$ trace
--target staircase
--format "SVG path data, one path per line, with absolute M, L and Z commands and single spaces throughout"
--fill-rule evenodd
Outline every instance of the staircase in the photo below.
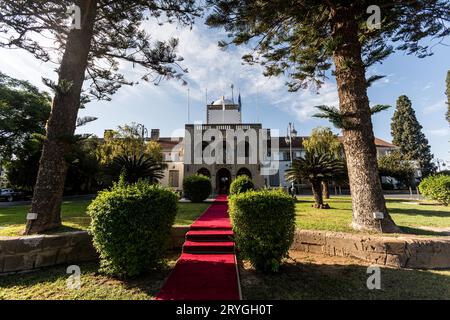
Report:
M 239 282 L 237 272 L 235 250 L 232 227 L 227 212 L 227 196 L 218 196 L 210 207 L 191 226 L 187 233 L 181 256 L 171 275 L 157 296 L 158 300 L 240 300 Z

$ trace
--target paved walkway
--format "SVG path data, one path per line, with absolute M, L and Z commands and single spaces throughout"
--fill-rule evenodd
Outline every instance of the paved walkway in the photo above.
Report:
M 183 246 L 183 251 L 175 267 L 157 297 L 158 300 L 240 300 L 239 282 L 238 278 L 234 243 L 230 220 L 227 211 L 227 196 L 218 196 L 210 207 L 191 225 L 190 230 L 186 235 L 186 240 Z

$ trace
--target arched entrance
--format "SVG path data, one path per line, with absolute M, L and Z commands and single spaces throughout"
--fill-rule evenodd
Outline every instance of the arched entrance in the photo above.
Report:
M 211 175 L 209 170 L 205 168 L 202 168 L 198 170 L 197 173 L 198 174 L 200 174 L 209 178 L 211 178 Z
M 230 171 L 224 168 L 218 170 L 216 176 L 216 182 L 217 194 L 228 194 L 231 182 L 231 175 Z
M 237 172 L 236 176 L 238 176 L 245 175 L 251 179 L 252 179 L 252 176 L 250 170 L 244 167 L 242 168 L 240 168 Z

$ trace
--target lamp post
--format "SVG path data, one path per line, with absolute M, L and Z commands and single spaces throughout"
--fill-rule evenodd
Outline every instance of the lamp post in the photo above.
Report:
M 292 139 L 297 137 L 297 132 L 295 129 L 294 125 L 290 122 L 289 121 L 288 130 L 288 135 L 289 141 L 288 141 L 290 148 L 290 158 L 291 166 L 292 168 L 293 158 L 293 152 Z

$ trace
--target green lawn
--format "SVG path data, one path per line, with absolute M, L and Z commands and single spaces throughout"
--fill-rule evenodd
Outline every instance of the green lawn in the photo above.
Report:
M 171 252 L 167 257 L 167 264 L 163 269 L 154 271 L 146 275 L 126 281 L 118 280 L 98 273 L 98 264 L 94 263 L 85 263 L 80 265 L 81 273 L 81 288 L 78 290 L 71 290 L 67 288 L 67 280 L 69 276 L 66 272 L 66 267 L 63 266 L 50 268 L 26 274 L 19 274 L 0 277 L 0 300 L 4 299 L 23 300 L 35 299 L 54 300 L 71 300 L 75 299 L 92 300 L 142 300 L 153 299 L 162 286 L 166 278 L 175 264 L 179 254 Z
M 450 270 L 435 271 L 431 270 L 409 270 L 403 269 L 381 268 L 381 290 L 369 290 L 366 285 L 369 274 L 367 274 L 367 266 L 361 262 L 353 259 L 323 256 L 291 252 L 296 259 L 288 261 L 282 265 L 278 274 L 262 274 L 249 267 L 248 263 L 240 267 L 241 286 L 244 299 L 259 300 L 334 299 L 385 299 L 389 300 L 402 299 L 450 299 Z
M 389 212 L 396 223 L 407 233 L 425 235 L 443 235 L 439 232 L 428 231 L 417 228 L 419 227 L 450 228 L 450 207 L 431 205 L 419 205 L 404 199 L 387 199 L 386 201 Z M 321 230 L 326 230 L 346 232 L 355 232 L 350 226 L 352 217 L 351 198 L 332 198 L 325 201 L 331 206 L 331 209 L 316 209 L 312 207 L 313 200 L 306 198 L 300 198 L 296 205 L 296 224 L 300 229 Z
M 64 201 L 62 207 L 62 217 L 64 227 L 58 230 L 58 232 L 76 229 L 87 229 L 90 223 L 90 218 L 86 213 L 86 209 L 90 202 L 90 200 L 78 200 L 76 201 Z M 0 236 L 14 236 L 19 235 L 24 228 L 24 221 L 29 208 L 29 206 L 24 206 L 14 206 L 6 208 L 0 208 Z M 175 221 L 175 225 L 189 225 L 206 210 L 209 205 L 208 203 L 202 203 L 198 204 L 190 203 L 178 203 L 178 213 Z

